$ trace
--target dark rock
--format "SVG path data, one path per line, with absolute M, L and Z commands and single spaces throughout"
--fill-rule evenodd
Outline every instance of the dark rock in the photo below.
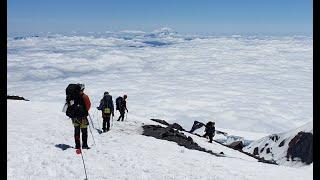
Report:
M 173 123 L 172 126 L 174 128 L 181 131 L 185 131 L 182 127 L 182 126 L 177 123 Z
M 260 151 L 260 153 L 262 153 L 264 149 L 264 146 Z
M 190 131 L 189 132 L 189 133 L 193 133 L 196 129 L 198 129 L 202 127 L 206 125 L 205 124 L 201 122 L 198 121 L 194 121 L 193 125 Z
M 159 125 L 144 125 L 143 128 L 143 135 L 155 137 L 155 138 L 160 139 L 176 142 L 178 145 L 183 146 L 189 149 L 197 150 L 209 153 L 216 156 L 224 156 L 219 154 L 218 154 L 206 149 L 201 147 L 196 143 L 195 143 L 191 137 L 187 137 L 186 135 L 182 133 L 177 130 L 173 129 L 172 125 L 165 128 Z
M 242 141 L 236 141 L 228 145 L 230 147 L 236 150 L 243 150 L 241 149 L 245 146 L 244 145 Z
M 291 156 L 291 160 L 292 160 L 296 157 L 300 158 L 302 162 L 306 163 L 307 164 L 311 164 L 313 161 L 313 134 L 308 132 L 304 132 L 300 131 L 289 143 L 289 147 L 287 153 L 287 158 L 288 160 Z
M 168 137 L 168 132 L 165 132 L 161 134 L 162 139 L 163 138 Z
M 259 152 L 257 151 L 259 151 L 258 147 L 255 147 L 253 153 L 253 155 L 259 155 Z
M 225 132 L 217 130 L 215 130 L 216 134 L 221 134 L 225 136 L 229 135 Z
M 268 146 L 268 143 L 266 143 L 265 146 Z
M 274 140 L 272 141 L 277 142 L 278 141 L 280 137 L 276 134 L 274 134 L 270 136 L 269 139 Z
M 270 152 L 270 148 L 267 148 L 266 151 L 267 154 L 271 153 Z
M 279 145 L 279 147 L 282 147 L 284 145 L 285 141 L 284 139 Z
M 168 125 L 170 124 L 168 123 L 164 120 L 158 119 L 149 119 L 156 122 L 157 122 L 161 124 L 169 126 Z
M 271 164 L 278 165 L 274 160 L 266 160 L 263 158 L 261 158 L 258 156 L 255 155 L 259 155 L 258 150 L 259 150 L 257 146 L 254 150 L 253 154 L 252 154 L 248 152 L 246 152 L 242 150 L 237 150 L 240 152 L 249 156 L 258 160 L 259 162 Z M 221 144 L 223 146 L 230 147 L 218 141 L 214 141 L 217 143 Z
M 278 164 L 273 160 L 266 160 L 263 158 L 261 158 L 257 161 L 260 162 L 271 164 Z
M 160 119 L 149 119 L 151 120 L 167 126 L 171 126 L 171 128 L 174 128 L 181 131 L 185 131 L 186 130 L 182 128 L 182 126 L 177 123 L 170 124 L 164 120 Z
M 224 153 L 222 152 L 218 153 L 224 155 Z
M 24 98 L 24 97 L 17 96 L 13 96 L 7 95 L 7 99 L 16 100 L 22 100 L 29 101 L 29 100 Z

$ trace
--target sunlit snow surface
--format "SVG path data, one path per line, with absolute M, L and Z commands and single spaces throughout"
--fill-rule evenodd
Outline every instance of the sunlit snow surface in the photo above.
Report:
M 65 98 L 65 88 L 70 83 L 80 82 L 86 84 L 86 92 L 92 100 L 93 107 L 97 106 L 104 91 L 109 91 L 114 98 L 125 93 L 128 94 L 128 104 L 129 114 L 145 119 L 154 118 L 165 119 L 170 122 L 178 122 L 188 129 L 192 126 L 194 120 L 205 122 L 209 120 L 215 121 L 217 127 L 237 130 L 261 132 L 269 134 L 293 129 L 313 119 L 312 114 L 312 74 L 313 70 L 312 63 L 312 37 L 298 36 L 281 37 L 253 36 L 188 36 L 165 32 L 147 33 L 126 31 L 121 34 L 111 33 L 90 35 L 55 35 L 35 37 L 8 37 L 8 68 L 7 79 L 8 85 L 7 94 L 12 95 L 19 95 L 34 101 L 59 102 L 62 108 Z
M 255 159 L 240 152 L 213 142 L 212 144 L 206 139 L 188 133 L 184 135 L 190 136 L 200 146 L 216 153 L 223 152 L 225 157 L 218 157 L 200 151 L 187 149 L 172 142 L 142 135 L 142 124 L 158 124 L 152 121 L 131 114 L 124 122 L 112 121 L 111 131 L 100 134 L 90 125 L 95 142 L 89 132 L 88 137 L 88 144 L 92 149 L 83 151 L 83 156 L 89 180 L 150 180 L 251 180 L 308 180 L 313 179 L 313 164 L 297 168 L 262 163 Z M 30 179 L 34 180 L 67 180 L 75 180 L 84 179 L 85 175 L 81 155 L 77 155 L 74 149 L 69 147 L 74 145 L 74 132 L 71 120 L 66 118 L 65 114 L 60 111 L 60 103 L 7 100 L 8 127 L 7 179 L 20 180 Z M 94 127 L 101 130 L 102 120 L 100 112 L 92 108 L 91 115 Z M 115 118 L 120 115 L 117 111 Z M 261 136 L 258 133 L 255 137 Z

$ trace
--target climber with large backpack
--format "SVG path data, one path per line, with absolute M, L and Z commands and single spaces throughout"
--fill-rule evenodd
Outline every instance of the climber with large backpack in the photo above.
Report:
M 72 122 L 74 126 L 74 131 L 75 147 L 76 149 L 80 149 L 80 131 L 81 129 L 82 137 L 82 148 L 85 149 L 90 149 L 90 148 L 87 143 L 88 135 L 87 130 L 87 126 L 89 125 L 87 117 L 88 116 L 88 112 L 91 106 L 91 103 L 89 97 L 83 92 L 85 87 L 84 84 L 69 84 L 67 88 L 66 89 L 66 105 L 67 103 L 66 115 L 71 118 Z
M 110 92 L 104 92 L 104 96 L 103 97 L 100 101 L 100 104 L 98 108 L 97 106 L 97 109 L 102 111 L 103 124 L 102 125 L 103 129 L 102 127 L 103 132 L 109 131 L 110 129 L 110 120 L 111 114 L 113 118 L 114 116 L 114 107 L 112 97 L 109 93 Z M 106 126 L 107 123 L 107 128 Z
M 125 112 L 125 109 L 128 113 L 128 110 L 126 104 L 127 95 L 122 96 L 124 97 L 119 96 L 116 100 L 116 110 L 119 110 L 120 114 L 120 115 L 117 121 L 120 121 L 121 118 L 123 122 L 124 118 Z
M 209 142 L 212 143 L 214 135 L 215 135 L 215 122 L 209 121 L 205 126 L 205 135 L 204 133 L 203 137 L 207 137 L 208 135 L 209 139 Z

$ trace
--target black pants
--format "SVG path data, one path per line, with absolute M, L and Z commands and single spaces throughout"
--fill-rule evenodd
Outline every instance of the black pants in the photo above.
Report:
M 104 132 L 105 130 L 108 131 L 110 130 L 110 115 L 105 115 L 107 116 L 103 117 L 103 126 L 102 124 L 103 128 L 102 128 Z M 106 126 L 107 124 L 107 128 Z
M 213 133 L 206 133 L 202 136 L 204 137 L 208 136 L 209 138 L 209 142 L 212 143 L 214 135 Z
M 85 147 L 83 146 L 88 146 L 87 143 L 88 134 L 87 132 L 87 128 L 79 128 L 81 127 L 79 126 L 75 126 L 74 129 L 74 135 L 76 147 L 76 149 L 79 149 L 80 147 L 80 129 L 81 129 L 82 137 L 82 146 Z
M 125 110 L 120 110 L 120 115 L 117 121 L 119 121 L 121 118 L 122 120 L 121 121 L 123 121 L 124 120 Z
M 213 139 L 213 134 L 208 134 L 209 138 L 209 142 L 212 143 Z

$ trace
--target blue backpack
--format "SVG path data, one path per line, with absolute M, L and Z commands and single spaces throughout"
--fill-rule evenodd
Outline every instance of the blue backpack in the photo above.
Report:
M 105 95 L 101 101 L 100 102 L 99 108 L 98 106 L 97 109 L 102 111 L 103 113 L 108 114 L 112 113 L 114 110 L 113 102 L 112 100 L 112 96 L 110 95 Z
M 119 110 L 119 112 L 123 101 L 123 99 L 120 95 L 116 100 L 116 110 Z

